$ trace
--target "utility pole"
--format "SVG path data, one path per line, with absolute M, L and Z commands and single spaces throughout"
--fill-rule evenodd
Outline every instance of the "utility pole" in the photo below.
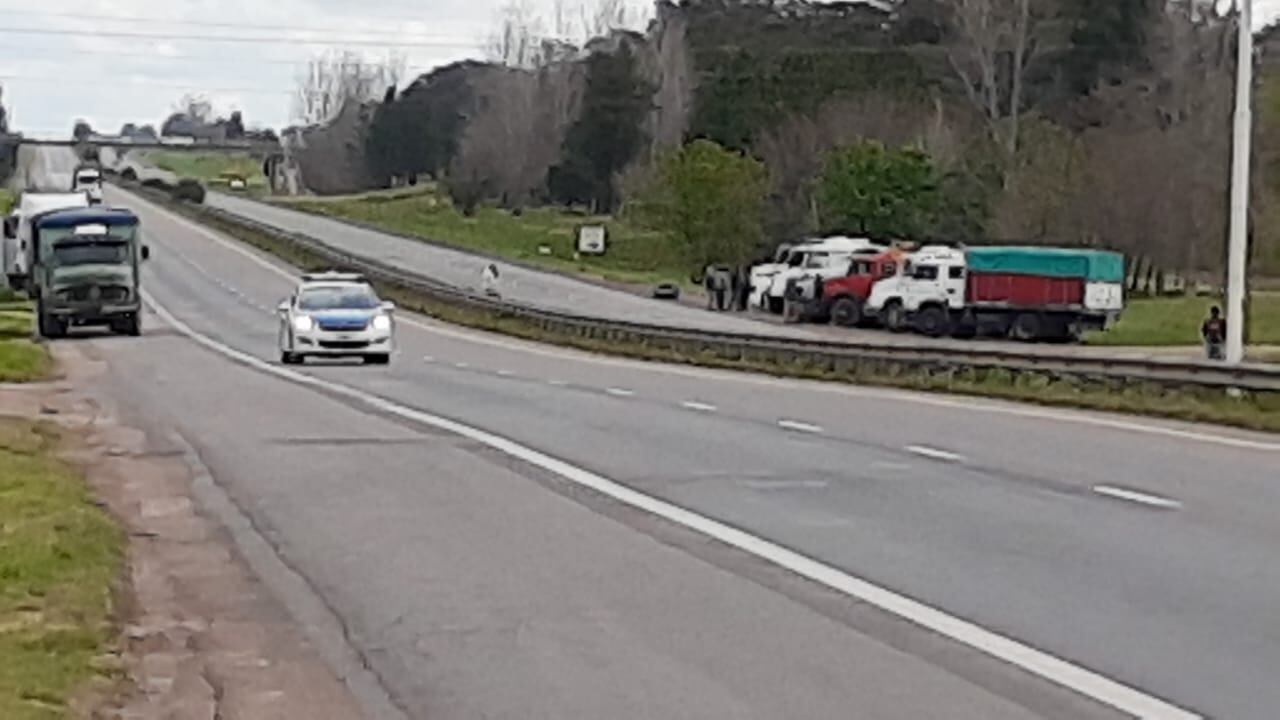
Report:
M 1233 133 L 1233 145 L 1226 303 L 1227 334 L 1226 343 L 1226 361 L 1230 364 L 1240 364 L 1244 356 L 1245 303 L 1252 118 L 1251 108 L 1253 64 L 1252 0 L 1236 0 L 1238 12 L 1238 44 L 1237 77 Z

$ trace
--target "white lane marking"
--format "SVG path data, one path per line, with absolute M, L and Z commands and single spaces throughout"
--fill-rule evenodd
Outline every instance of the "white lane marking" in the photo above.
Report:
M 965 459 L 962 455 L 952 452 L 922 445 L 909 445 L 904 447 L 906 451 L 923 457 L 946 462 L 960 462 Z
M 470 367 L 470 364 L 466 362 L 455 362 L 453 367 L 460 369 L 466 369 Z
M 613 387 L 609 387 L 604 390 L 607 394 L 618 397 L 630 397 L 635 395 L 635 392 L 629 389 Z
M 495 373 L 501 377 L 514 377 L 514 372 L 507 370 L 499 370 Z
M 1106 485 L 1097 485 L 1092 488 L 1094 493 L 1114 498 L 1164 509 L 1178 509 L 1182 507 L 1182 503 L 1177 500 L 1153 495 L 1137 491 Z
M 438 321 L 428 323 L 405 315 L 401 321 L 420 330 L 468 342 L 520 352 L 599 365 L 625 368 L 637 371 L 765 386 L 879 399 L 960 410 L 1098 427 L 1244 449 L 1280 453 L 1280 442 L 1259 440 L 1143 423 L 1139 421 L 1091 414 L 1087 410 L 1034 408 L 973 397 L 952 399 L 934 394 L 791 379 L 765 377 L 748 372 L 685 367 L 611 357 L 502 337 L 484 331 L 446 326 Z M 179 223 L 186 225 L 223 247 L 244 256 L 264 268 L 292 282 L 297 280 L 296 272 L 292 273 L 205 227 L 130 193 L 126 193 L 141 203 Z
M 739 529 L 637 491 L 602 476 L 492 433 L 397 403 L 353 387 L 321 379 L 293 369 L 276 365 L 202 335 L 175 317 L 144 290 L 142 296 L 162 320 L 198 344 L 242 364 L 299 385 L 328 391 L 381 411 L 465 437 L 643 511 L 688 528 L 888 612 L 1134 716 L 1167 720 L 1198 720 L 1202 717 L 1094 672 L 837 569 Z
M 777 421 L 779 427 L 788 430 L 813 434 L 818 434 L 824 432 L 823 428 L 817 425 L 789 419 L 781 419 Z
M 827 482 L 818 480 L 802 480 L 798 481 L 776 480 L 744 480 L 741 484 L 748 488 L 764 490 L 813 489 L 824 489 L 829 486 Z
M 717 407 L 714 405 L 697 401 L 684 401 L 679 404 L 684 408 L 696 411 L 713 413 L 717 411 Z
M 567 381 L 556 379 L 552 379 L 547 381 L 549 385 L 560 387 L 565 387 L 569 385 Z
M 435 361 L 434 357 L 429 355 L 425 355 L 422 359 L 424 363 L 431 363 Z

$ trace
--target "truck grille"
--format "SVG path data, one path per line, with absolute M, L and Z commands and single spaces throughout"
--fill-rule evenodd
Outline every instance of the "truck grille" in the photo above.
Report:
M 59 291 L 59 296 L 65 300 L 75 302 L 83 302 L 98 301 L 110 303 L 127 301 L 131 295 L 128 287 L 115 285 L 107 286 L 97 286 L 85 285 Z

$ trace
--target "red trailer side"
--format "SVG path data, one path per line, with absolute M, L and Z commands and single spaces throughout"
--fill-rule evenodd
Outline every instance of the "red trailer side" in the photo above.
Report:
M 974 272 L 969 271 L 966 291 L 969 303 L 978 305 L 987 304 L 1033 308 L 1056 307 L 1078 307 L 1083 305 L 1085 297 L 1085 278 L 1069 278 L 1003 273 Z

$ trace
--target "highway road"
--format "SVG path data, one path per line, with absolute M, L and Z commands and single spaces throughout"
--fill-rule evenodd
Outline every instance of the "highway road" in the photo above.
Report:
M 976 718 L 1124 716 L 1270 718 L 1279 706 L 1280 608 L 1279 439 L 1216 428 L 632 362 L 548 348 L 402 316 L 399 352 L 389 368 L 314 363 L 297 372 L 276 364 L 274 306 L 292 288 L 289 269 L 116 189 L 108 197 L 140 213 L 154 254 L 144 277 L 155 308 L 142 339 L 90 338 L 88 346 L 112 368 L 103 393 L 134 420 L 186 438 L 254 524 L 346 624 L 348 637 L 407 716 L 434 718 Z

